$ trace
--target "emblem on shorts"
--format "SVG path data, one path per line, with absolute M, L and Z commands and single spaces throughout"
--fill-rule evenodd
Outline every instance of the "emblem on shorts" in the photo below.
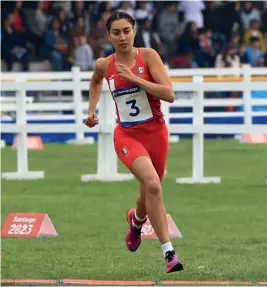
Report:
M 123 148 L 122 151 L 122 152 L 125 156 L 128 152 L 126 148 Z
M 143 72 L 143 67 L 137 67 L 137 72 L 138 74 L 142 74 Z

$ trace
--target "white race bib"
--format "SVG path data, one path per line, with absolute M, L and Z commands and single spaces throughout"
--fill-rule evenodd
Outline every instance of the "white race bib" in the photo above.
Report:
M 153 114 L 150 106 L 146 92 L 139 87 L 132 87 L 113 91 L 113 97 L 118 109 L 119 114 L 121 123 L 125 126 L 130 126 L 144 122 L 152 118 Z

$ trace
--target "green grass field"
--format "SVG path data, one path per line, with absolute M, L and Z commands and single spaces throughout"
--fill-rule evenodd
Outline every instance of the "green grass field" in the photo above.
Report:
M 59 235 L 55 238 L 23 239 L 2 239 L 2 278 L 62 279 L 67 278 L 114 280 L 214 280 L 267 281 L 267 187 L 264 182 L 267 177 L 267 146 L 254 146 L 242 145 L 233 140 L 205 140 L 205 175 L 210 176 L 222 176 L 222 183 L 218 185 L 176 185 L 175 180 L 177 176 L 191 176 L 191 163 L 192 145 L 190 140 L 182 140 L 179 144 L 171 144 L 168 162 L 168 174 L 163 183 L 165 205 L 183 235 L 182 239 L 173 240 L 174 245 L 185 265 L 185 271 L 166 275 L 162 252 L 158 240 L 144 241 L 137 253 L 129 253 L 125 246 L 124 238 L 127 227 L 125 213 L 128 208 L 134 206 L 139 187 L 136 181 L 120 183 L 79 183 L 80 174 L 96 172 L 96 146 L 45 145 L 45 150 L 29 152 L 30 170 L 45 170 L 45 180 L 35 181 L 2 182 L 2 225 L 8 212 L 27 212 L 48 213 Z M 2 152 L 2 171 L 11 171 L 16 169 L 16 152 L 6 147 Z M 125 168 L 120 165 L 120 171 L 126 172 Z

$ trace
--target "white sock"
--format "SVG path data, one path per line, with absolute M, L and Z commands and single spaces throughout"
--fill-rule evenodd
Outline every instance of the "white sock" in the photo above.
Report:
M 142 219 L 138 217 L 136 213 L 135 214 L 135 219 L 140 222 L 142 222 L 146 219 L 144 218 Z
M 166 252 L 174 250 L 174 249 L 171 242 L 168 242 L 161 245 L 161 247 L 163 252 L 164 258 L 166 253 Z

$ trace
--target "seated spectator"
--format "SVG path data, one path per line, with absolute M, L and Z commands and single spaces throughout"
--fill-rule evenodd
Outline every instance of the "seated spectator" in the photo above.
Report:
M 170 69 L 176 69 L 197 68 L 199 67 L 195 60 L 194 61 L 194 57 L 193 53 L 189 50 L 185 52 L 186 53 L 182 56 L 178 56 L 170 58 L 167 62 Z
M 239 68 L 240 66 L 240 59 L 238 55 L 236 55 L 235 47 L 231 45 L 229 45 L 225 48 L 224 52 L 217 55 L 215 63 L 215 67 L 218 68 Z
M 217 55 L 215 63 L 215 67 L 218 68 L 239 68 L 240 66 L 240 60 L 239 55 L 236 54 L 236 50 L 234 45 L 228 44 L 225 49 L 223 53 Z M 239 92 L 233 91 L 235 92 L 224 92 L 220 93 L 223 97 L 232 98 L 240 98 L 241 94 Z M 236 111 L 237 108 L 234 106 L 230 106 L 225 108 L 226 111 Z
M 248 63 L 253 67 L 259 67 L 263 66 L 264 60 L 262 51 L 260 49 L 260 39 L 257 37 L 251 37 L 250 40 L 250 45 L 251 46 L 247 47 L 246 52 L 248 59 Z
M 66 55 L 68 51 L 68 46 L 64 37 L 65 36 L 60 33 L 60 23 L 59 21 L 56 17 L 52 22 L 52 29 L 48 30 L 48 31 L 45 36 L 45 47 L 47 52 L 47 56 L 51 59 L 52 67 L 53 71 L 61 71 L 66 69 Z
M 81 36 L 76 36 L 74 40 L 74 47 L 73 56 L 68 59 L 74 66 L 78 66 L 83 71 L 92 70 L 93 68 L 93 53 L 92 48 L 88 45 L 87 40 L 85 35 L 79 35 Z
M 233 32 L 230 37 L 229 42 L 229 44 L 233 47 L 234 47 L 236 55 L 237 53 L 238 55 L 241 39 L 241 35 L 239 33 Z
M 260 21 L 255 19 L 251 20 L 249 29 L 245 32 L 244 37 L 244 42 L 247 46 L 251 43 L 250 42 L 251 37 L 256 37 L 259 39 L 260 43 L 260 49 L 264 54 L 265 50 L 265 43 L 264 41 L 263 34 L 260 29 Z
M 7 64 L 7 69 L 8 71 L 12 71 L 13 63 L 15 62 L 19 62 L 22 64 L 23 68 L 24 71 L 28 71 L 29 66 L 28 51 L 26 47 L 26 41 L 24 37 L 19 33 L 15 31 L 13 27 L 14 21 L 14 15 L 11 13 L 6 16 L 2 30 L 2 36 L 1 34 L 2 39 L 1 44 L 2 55 L 1 55 L 3 59 Z

